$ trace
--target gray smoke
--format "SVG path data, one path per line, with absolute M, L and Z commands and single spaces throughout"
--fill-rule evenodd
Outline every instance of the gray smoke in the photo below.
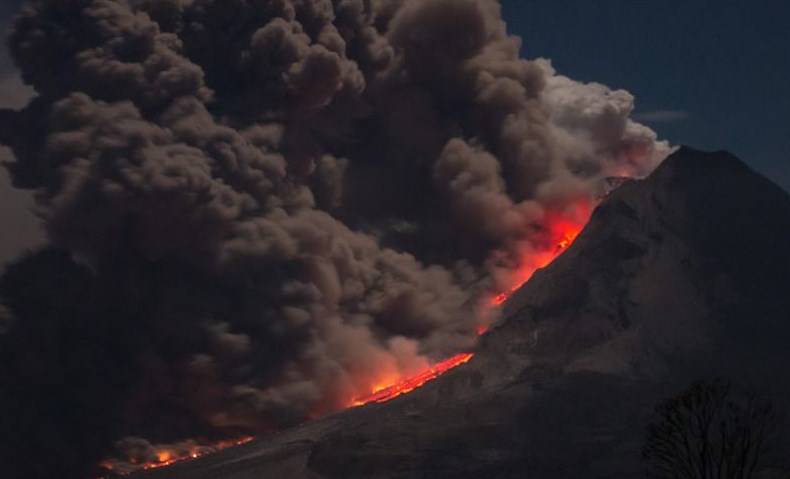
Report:
M 130 348 L 137 376 L 129 379 L 131 390 L 142 391 L 126 398 L 125 410 L 135 411 L 122 434 L 137 434 L 156 441 L 186 439 L 190 432 L 226 435 L 264 431 L 345 406 L 384 378 L 407 375 L 438 359 L 473 347 L 480 294 L 509 286 L 510 276 L 535 253 L 546 252 L 551 217 L 582 224 L 602 180 L 611 176 L 644 176 L 670 152 L 651 130 L 630 120 L 634 97 L 598 84 L 582 84 L 556 74 L 549 61 L 521 59 L 519 38 L 508 35 L 495 0 L 38 0 L 23 6 L 8 41 L 23 78 L 39 95 L 23 111 L 2 111 L 2 141 L 13 148 L 17 159 L 8 165 L 17 186 L 35 190 L 51 241 L 91 269 L 103 297 L 109 295 L 130 308 L 120 321 L 156 339 Z M 187 424 L 180 438 L 138 419 L 148 411 L 176 403 Z

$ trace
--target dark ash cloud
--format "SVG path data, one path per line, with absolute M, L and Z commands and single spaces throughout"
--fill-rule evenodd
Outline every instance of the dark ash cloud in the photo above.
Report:
M 632 121 L 633 96 L 595 84 L 582 84 L 556 74 L 549 61 L 519 58 L 520 39 L 508 35 L 494 0 L 238 0 L 36 0 L 25 5 L 10 34 L 10 49 L 24 79 L 38 94 L 23 110 L 2 110 L 2 141 L 16 153 L 8 167 L 17 186 L 35 191 L 53 249 L 21 260 L 4 279 L 0 295 L 14 321 L 0 341 L 3 353 L 13 357 L 25 348 L 19 337 L 42 337 L 72 360 L 58 366 L 55 353 L 32 354 L 30 363 L 11 362 L 3 367 L 4 382 L 17 380 L 17 398 L 40 395 L 37 378 L 58 372 L 57 392 L 39 406 L 46 412 L 58 401 L 76 405 L 72 416 L 42 424 L 38 417 L 16 418 L 11 434 L 26 438 L 5 453 L 32 457 L 41 438 L 72 438 L 68 458 L 55 456 L 43 467 L 89 468 L 118 438 L 137 437 L 153 443 L 264 432 L 345 406 L 382 378 L 410 374 L 438 358 L 473 347 L 479 294 L 502 287 L 531 254 L 546 250 L 545 230 L 551 217 L 579 221 L 577 204 L 589 202 L 607 176 L 641 176 L 649 173 L 670 149 L 649 129 Z M 77 420 L 96 408 L 104 411 L 88 428 Z M 79 375 L 78 362 L 98 365 L 94 375 Z M 31 290 L 22 287 L 37 277 L 50 278 Z M 108 368 L 121 372 L 108 379 Z M 68 312 L 55 315 L 56 304 Z

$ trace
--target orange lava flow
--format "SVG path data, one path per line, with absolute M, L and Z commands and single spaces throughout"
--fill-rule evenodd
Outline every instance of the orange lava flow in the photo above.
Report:
M 511 287 L 492 296 L 486 308 L 496 308 L 505 303 L 510 296 L 527 282 L 537 270 L 547 266 L 572 244 L 581 232 L 591 211 L 591 206 L 583 202 L 576 206 L 584 221 L 572 221 L 561 216 L 550 216 L 546 218 L 548 226 L 545 232 L 545 246 L 538 250 L 532 250 L 522 258 L 522 264 L 510 278 Z M 437 378 L 446 372 L 471 360 L 475 353 L 461 353 L 437 364 L 418 374 L 375 389 L 371 394 L 355 399 L 351 402 L 350 407 L 354 407 L 372 403 L 383 403 L 410 392 Z M 476 329 L 477 335 L 481 336 L 487 332 L 489 325 L 480 323 Z
M 533 252 L 529 256 L 529 261 L 525 261 L 512 276 L 511 285 L 507 290 L 494 294 L 490 299 L 488 304 L 492 307 L 498 307 L 505 303 L 508 299 L 530 279 L 536 271 L 547 266 L 572 244 L 581 232 L 583 225 L 565 221 L 556 221 L 552 226 L 551 239 L 554 245 L 545 250 L 537 252 Z
M 389 386 L 380 389 L 367 396 L 355 399 L 352 403 L 352 406 L 359 406 L 371 403 L 381 403 L 389 401 L 401 395 L 406 394 L 420 387 L 450 370 L 471 360 L 474 355 L 473 353 L 460 353 L 431 367 L 427 370 Z
M 124 476 L 138 471 L 156 469 L 170 466 L 177 463 L 195 459 L 204 456 L 218 452 L 231 447 L 243 445 L 252 441 L 255 437 L 244 437 L 236 440 L 222 441 L 209 445 L 199 445 L 195 444 L 187 449 L 163 446 L 155 451 L 156 458 L 148 462 L 138 463 L 133 463 L 120 465 L 112 461 L 104 461 L 98 467 L 117 476 Z

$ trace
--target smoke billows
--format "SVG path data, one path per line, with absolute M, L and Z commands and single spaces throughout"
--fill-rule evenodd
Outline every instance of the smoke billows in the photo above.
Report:
M 520 39 L 508 35 L 495 0 L 38 0 L 23 7 L 9 36 L 10 49 L 24 79 L 38 94 L 23 111 L 0 111 L 1 140 L 12 147 L 17 160 L 7 165 L 18 187 L 34 189 L 52 245 L 11 265 L 0 282 L 0 349 L 6 436 L 17 438 L 0 452 L 5 461 L 45 457 L 27 465 L 28 477 L 46 477 L 53 470 L 86 471 L 118 441 L 144 450 L 136 436 L 159 442 L 222 438 L 267 431 L 343 407 L 385 377 L 399 377 L 473 346 L 480 296 L 507 288 L 532 256 L 555 247 L 553 221 L 584 224 L 602 179 L 612 176 L 641 176 L 650 172 L 670 150 L 651 130 L 630 120 L 634 97 L 598 84 L 582 84 L 556 74 L 549 61 L 520 59 Z

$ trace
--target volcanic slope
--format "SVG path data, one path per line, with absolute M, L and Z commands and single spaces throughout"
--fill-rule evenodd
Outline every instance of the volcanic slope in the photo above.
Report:
M 389 402 L 351 409 L 218 455 L 138 476 L 152 478 L 239 479 L 271 477 L 306 478 L 525 478 L 538 479 L 639 477 L 641 440 L 655 404 L 681 391 L 694 379 L 722 376 L 771 398 L 779 410 L 790 411 L 790 375 L 785 373 L 790 356 L 790 196 L 728 153 L 705 153 L 682 147 L 665 161 L 648 179 L 626 183 L 603 200 L 578 240 L 552 264 L 539 272 L 504 305 L 503 321 L 484 336 L 473 360 L 414 392 Z

